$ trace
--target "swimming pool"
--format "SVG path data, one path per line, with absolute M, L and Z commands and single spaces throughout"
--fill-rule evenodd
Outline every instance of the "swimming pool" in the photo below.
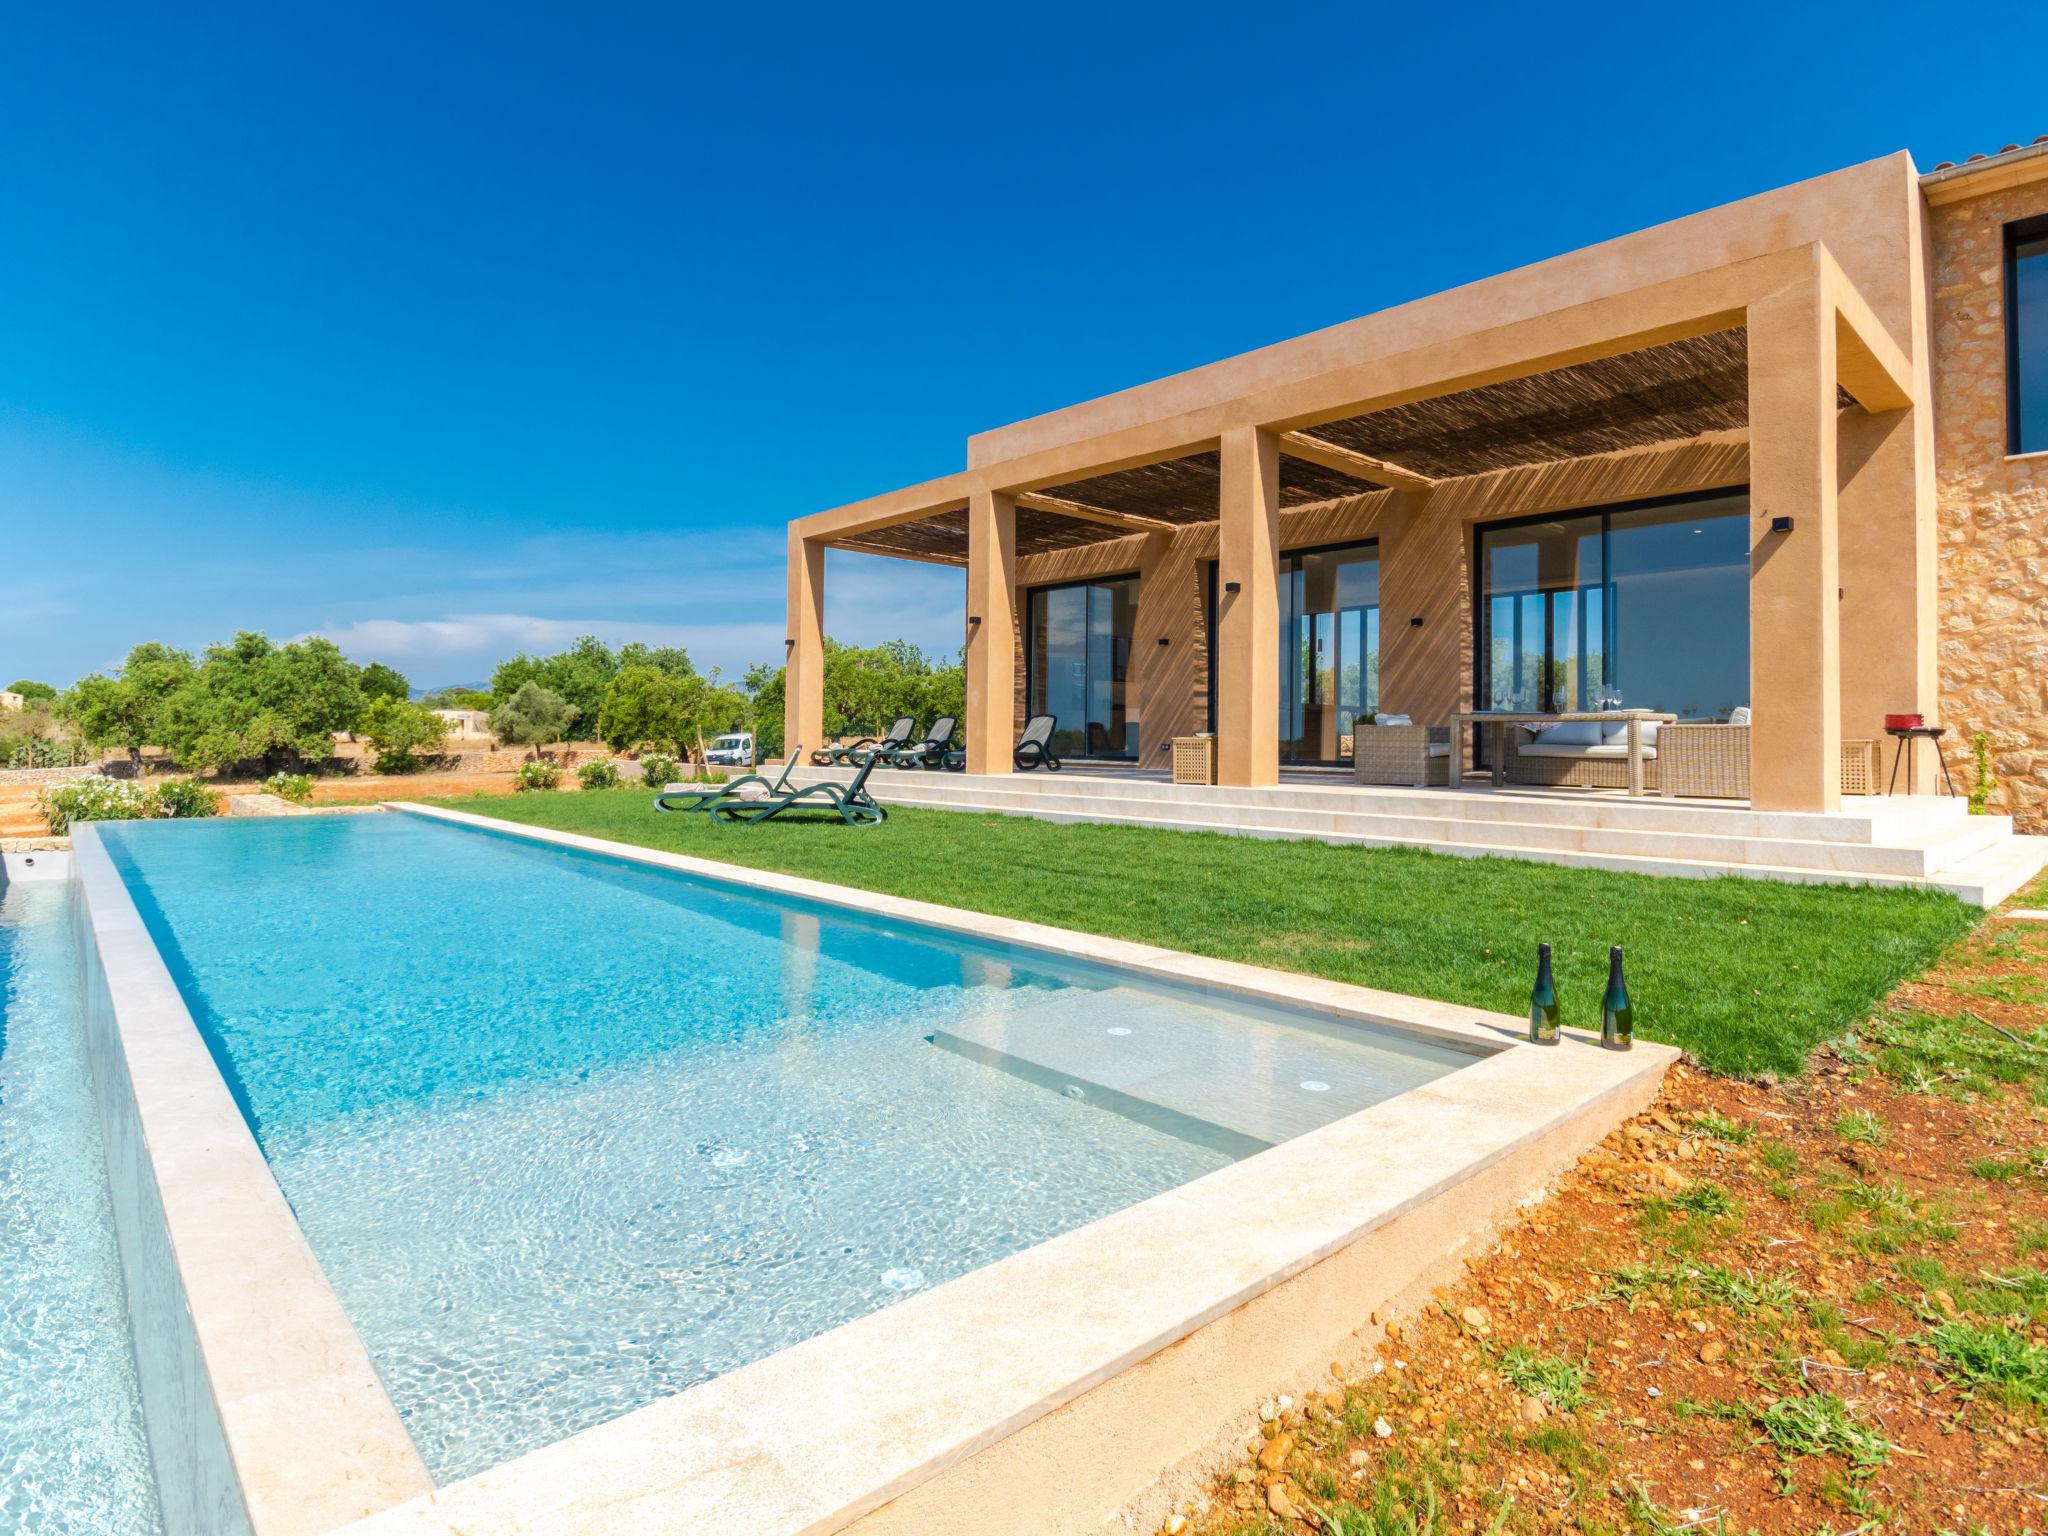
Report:
M 291 1206 L 437 1482 L 463 1476 L 684 1389 L 1470 1064 L 1470 1052 L 919 926 L 413 816 L 108 825 L 100 833 Z
M 160 1527 L 130 1348 L 127 1314 L 78 997 L 70 888 L 57 880 L 0 885 L 0 1531 L 36 1532 L 41 1536 L 152 1536 Z

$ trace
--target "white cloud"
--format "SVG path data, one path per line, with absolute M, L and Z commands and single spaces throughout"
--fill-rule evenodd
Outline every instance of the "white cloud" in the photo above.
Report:
M 515 613 L 476 613 L 421 620 L 377 618 L 327 626 L 318 631 L 359 664 L 378 659 L 405 671 L 419 687 L 485 679 L 496 663 L 518 651 L 546 654 L 563 649 L 581 635 L 595 635 L 615 648 L 630 642 L 684 647 L 700 667 L 717 666 L 735 676 L 751 662 L 776 658 L 781 650 L 782 624 L 753 621 L 703 625 L 582 618 L 565 619 Z

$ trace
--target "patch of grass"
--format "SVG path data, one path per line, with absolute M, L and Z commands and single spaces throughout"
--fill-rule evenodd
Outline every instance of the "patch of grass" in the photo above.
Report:
M 1807 1316 L 1829 1349 L 1833 1349 L 1848 1367 L 1866 1369 L 1890 1359 L 1891 1349 L 1884 1338 L 1860 1331 L 1853 1331 L 1841 1309 L 1825 1299 L 1809 1296 L 1806 1301 Z
M 1979 1324 L 1958 1318 L 1943 1322 L 1926 1336 L 1944 1370 L 1972 1391 L 2012 1404 L 2048 1409 L 2048 1350 L 2006 1322 Z
M 1976 1177 L 1995 1182 L 2013 1180 L 2021 1177 L 2030 1171 L 2030 1164 L 2023 1160 L 1992 1157 L 1974 1159 L 1969 1165 L 1969 1171 Z
M 2016 1238 L 2018 1252 L 2023 1255 L 2044 1251 L 2048 1251 L 2048 1222 L 2019 1229 Z
M 1755 1135 L 1752 1129 L 1717 1111 L 1707 1111 L 1693 1116 L 1689 1122 L 1693 1128 L 1703 1135 L 1727 1147 L 1740 1147 L 1749 1144 Z
M 1881 1148 L 1888 1142 L 1888 1131 L 1883 1121 L 1870 1110 L 1854 1110 L 1837 1117 L 1834 1128 L 1837 1135 L 1847 1141 Z
M 1900 1184 L 1877 1184 L 1855 1181 L 1837 1187 L 1836 1193 L 1816 1203 L 1809 1214 L 1814 1226 L 1823 1231 L 1846 1229 L 1850 1244 L 1860 1252 L 1895 1254 L 1914 1246 L 1953 1242 L 1959 1229 L 1940 1207 L 1931 1206 Z
M 1793 1147 L 1781 1141 L 1769 1140 L 1759 1146 L 1757 1155 L 1759 1160 L 1767 1170 L 1782 1178 L 1790 1178 L 1799 1168 L 1799 1155 Z
M 2025 1084 L 2048 1070 L 2048 1025 L 2026 1034 L 1995 1027 L 1969 1013 L 1947 1016 L 1913 1011 L 1875 1017 L 1866 1026 L 1877 1045 L 1876 1068 L 1909 1092 L 1944 1095 L 1965 1100 L 1991 1092 L 1997 1084 Z
M 1717 1218 L 1733 1214 L 1738 1208 L 1738 1202 L 1720 1185 L 1707 1181 L 1699 1181 L 1674 1197 L 1669 1201 L 1674 1208 L 1700 1217 Z
M 1697 1302 L 1746 1309 L 1769 1307 L 1787 1311 L 1797 1303 L 1798 1289 L 1790 1277 L 1774 1276 L 1761 1279 L 1714 1264 L 1688 1263 L 1676 1266 L 1630 1265 L 1610 1272 L 1607 1285 L 1586 1303 L 1620 1299 L 1632 1312 L 1642 1297 L 1653 1290 L 1665 1292 L 1673 1306 Z
M 1507 1381 L 1525 1396 L 1541 1398 L 1549 1407 L 1562 1412 L 1573 1412 L 1591 1402 L 1592 1369 L 1588 1359 L 1571 1360 L 1562 1356 L 1541 1354 L 1519 1343 L 1501 1352 L 1495 1364 Z
M 1941 892 L 1727 880 L 1687 881 L 1491 858 L 1460 860 L 1417 849 L 1344 847 L 1104 825 L 1063 825 L 992 814 L 900 809 L 872 830 L 809 819 L 730 829 L 697 815 L 656 815 L 643 788 L 468 798 L 439 803 L 506 822 L 537 825 L 1496 1010 L 1523 1013 L 1538 940 L 1552 942 L 1559 990 L 1581 1023 L 1603 986 L 1609 945 L 1627 945 L 1638 1033 L 1682 1046 L 1712 1071 L 1798 1073 L 1811 1049 L 1867 1015 L 1898 982 L 1923 970 L 1977 921 L 1973 911 Z
M 1828 1454 L 1842 1455 L 1857 1467 L 1866 1468 L 1883 1464 L 1892 1449 L 1890 1442 L 1855 1419 L 1842 1398 L 1828 1391 L 1784 1398 L 1764 1409 L 1754 1412 L 1753 1419 L 1763 1439 L 1789 1458 Z

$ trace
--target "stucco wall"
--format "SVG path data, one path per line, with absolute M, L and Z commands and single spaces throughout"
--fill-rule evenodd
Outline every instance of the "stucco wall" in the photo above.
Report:
M 1937 485 L 1939 528 L 1939 656 L 1942 717 L 1951 727 L 1947 755 L 1960 784 L 1970 762 L 1969 740 L 1980 729 L 1989 735 L 2000 784 L 1991 806 L 2014 815 L 2024 831 L 2048 832 L 2048 561 L 2048 454 L 2007 457 L 2003 230 L 2012 221 L 2048 213 L 2048 180 L 1932 209 Z

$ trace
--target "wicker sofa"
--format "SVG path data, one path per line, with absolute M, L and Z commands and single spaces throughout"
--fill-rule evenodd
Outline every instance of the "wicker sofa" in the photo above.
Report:
M 1628 789 L 1629 765 L 1625 742 L 1625 723 L 1601 721 L 1570 721 L 1547 728 L 1539 739 L 1523 728 L 1511 726 L 1501 732 L 1505 782 L 1553 787 Z M 1660 725 L 1645 722 L 1642 728 L 1644 789 L 1660 788 L 1661 755 Z M 1587 737 L 1585 741 L 1560 742 L 1555 739 L 1569 731 Z M 1545 737 L 1555 744 L 1528 750 Z
M 1361 721 L 1355 726 L 1352 740 L 1355 777 L 1360 784 L 1424 787 L 1449 785 L 1454 749 L 1449 726 L 1423 726 L 1406 723 L 1368 724 Z

